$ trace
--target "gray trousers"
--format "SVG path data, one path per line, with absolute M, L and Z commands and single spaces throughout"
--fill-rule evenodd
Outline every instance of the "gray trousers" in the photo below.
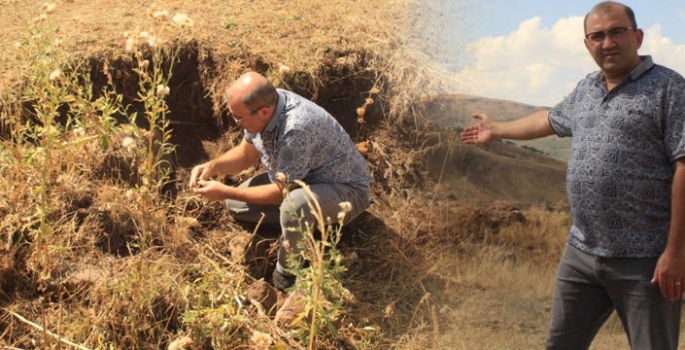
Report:
M 623 325 L 632 349 L 639 350 L 647 349 L 656 350 L 677 350 L 681 309 L 681 302 L 671 302 L 662 296 L 658 286 L 651 283 L 658 258 L 606 258 L 589 255 L 567 244 L 561 259 L 557 275 L 556 290 L 553 303 L 549 334 L 547 341 L 547 349 L 564 349 L 575 350 L 588 349 L 597 332 L 610 315 L 615 309 Z
M 343 224 L 348 223 L 366 210 L 369 204 L 369 193 L 345 184 L 313 184 L 308 187 L 315 197 L 311 198 L 303 188 L 298 188 L 289 192 L 288 197 L 284 198 L 282 205 L 257 205 L 234 200 L 226 200 L 226 205 L 230 215 L 237 220 L 258 223 L 263 216 L 262 225 L 280 227 L 281 231 L 277 268 L 279 272 L 290 275 L 287 259 L 288 253 L 300 254 L 300 249 L 297 243 L 303 239 L 303 233 L 299 228 L 304 221 L 316 225 L 316 220 L 310 211 L 309 202 L 314 199 L 318 202 L 322 210 L 324 218 L 330 218 L 331 223 L 338 223 L 338 213 L 342 211 L 338 203 L 345 202 L 350 202 L 352 206 L 352 211 L 346 214 Z M 268 174 L 262 173 L 242 183 L 239 187 L 249 187 L 270 184 Z

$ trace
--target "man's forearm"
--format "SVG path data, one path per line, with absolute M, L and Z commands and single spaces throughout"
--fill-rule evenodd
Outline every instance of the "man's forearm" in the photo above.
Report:
M 243 140 L 240 144 L 226 152 L 211 162 L 214 162 L 213 170 L 211 175 L 232 175 L 240 172 L 246 169 L 255 163 L 259 158 L 259 154 L 253 145 Z
M 278 184 L 270 184 L 251 187 L 228 187 L 226 190 L 227 199 L 231 199 L 248 203 L 266 205 L 280 205 L 283 200 L 283 187 Z
M 531 114 L 522 118 L 505 122 L 497 122 L 493 130 L 495 137 L 499 139 L 530 140 L 555 134 L 549 123 L 549 110 L 543 110 Z

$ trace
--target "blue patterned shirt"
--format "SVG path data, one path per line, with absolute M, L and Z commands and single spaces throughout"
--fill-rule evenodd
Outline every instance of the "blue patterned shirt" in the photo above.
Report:
M 254 134 L 244 131 L 245 139 L 253 144 L 261 154 L 261 162 L 265 167 L 273 183 L 277 173 L 286 174 L 288 183 L 300 180 L 309 185 L 327 183 L 347 184 L 368 192 L 370 188 L 371 176 L 366 161 L 342 126 L 324 109 L 309 100 L 289 91 L 278 89 L 279 98 L 272 119 L 262 132 Z
M 620 84 L 608 93 L 603 75 L 599 72 L 592 73 L 580 82 L 574 91 L 550 111 L 549 121 L 556 135 L 572 137 L 572 147 L 567 172 L 567 193 L 571 207 L 572 223 L 569 234 L 569 244 L 592 255 L 607 257 L 658 257 L 665 248 L 669 231 L 671 208 L 671 192 L 674 170 L 672 163 L 685 155 L 685 80 L 677 73 L 667 68 L 654 64 L 650 56 L 643 56 L 641 61 Z

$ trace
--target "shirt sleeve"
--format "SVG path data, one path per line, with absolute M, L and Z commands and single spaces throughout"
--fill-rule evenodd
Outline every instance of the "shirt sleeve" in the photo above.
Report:
M 572 136 L 572 127 L 573 101 L 577 92 L 577 88 L 573 92 L 564 98 L 564 100 L 552 108 L 549 113 L 549 122 L 554 132 L 560 137 L 567 137 Z

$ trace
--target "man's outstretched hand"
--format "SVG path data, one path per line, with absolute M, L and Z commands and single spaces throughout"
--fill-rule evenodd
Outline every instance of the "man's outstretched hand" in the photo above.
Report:
M 469 144 L 486 144 L 497 139 L 494 133 L 494 127 L 495 123 L 487 114 L 481 113 L 474 113 L 471 117 L 480 121 L 480 123 L 466 128 L 463 131 L 460 135 L 462 142 Z

